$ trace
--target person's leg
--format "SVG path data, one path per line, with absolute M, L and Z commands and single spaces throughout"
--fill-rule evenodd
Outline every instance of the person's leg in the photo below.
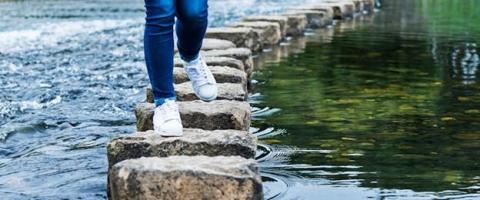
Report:
M 184 62 L 184 68 L 190 80 L 195 93 L 201 100 L 210 101 L 216 99 L 218 91 L 215 79 L 205 62 L 199 54 L 208 23 L 208 4 L 207 0 L 176 0 L 176 6 L 177 14 L 176 31 L 178 38 L 177 46 L 181 57 Z
M 175 102 L 175 93 L 173 83 L 173 64 L 174 49 L 173 26 L 175 22 L 176 4 L 175 0 L 145 0 L 146 12 L 146 22 L 144 36 L 144 46 L 145 58 L 149 77 L 152 87 L 156 107 L 154 111 L 153 121 L 154 131 L 163 136 L 182 136 L 183 129 L 179 112 L 178 106 Z
M 177 45 L 181 58 L 185 61 L 189 61 L 193 60 L 197 58 L 202 45 L 203 38 L 204 38 L 208 23 L 208 4 L 207 0 L 176 0 L 177 19 L 176 26 L 176 32 L 178 39 Z
M 176 6 L 175 0 L 145 0 L 146 14 L 146 20 L 144 36 L 144 50 L 147 69 L 154 96 L 155 104 L 158 106 L 163 104 L 166 99 L 175 99 L 175 93 L 173 83 L 173 62 L 174 50 L 173 27 L 175 20 Z

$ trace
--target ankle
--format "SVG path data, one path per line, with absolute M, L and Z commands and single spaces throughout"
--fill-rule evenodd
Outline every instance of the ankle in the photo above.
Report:
M 195 63 L 199 61 L 200 60 L 200 56 L 198 53 L 197 55 L 189 57 L 184 56 L 180 56 L 183 62 L 190 63 Z
M 169 97 L 165 98 L 155 98 L 154 101 L 156 107 L 158 107 L 169 101 L 176 101 L 176 97 Z

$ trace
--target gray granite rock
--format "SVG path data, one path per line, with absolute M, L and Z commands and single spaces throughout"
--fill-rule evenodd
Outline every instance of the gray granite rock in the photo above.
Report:
M 247 158 L 254 158 L 256 149 L 256 137 L 246 131 L 232 130 L 219 130 L 209 131 L 198 129 L 188 129 L 184 129 L 183 137 L 163 137 L 151 131 L 143 132 L 139 132 L 134 134 L 122 135 L 109 142 L 107 146 L 107 152 L 109 164 L 109 168 L 115 164 L 124 160 L 145 157 L 165 157 L 177 155 L 184 155 L 193 156 L 197 155 L 214 156 L 239 156 Z
M 204 57 L 204 59 L 208 66 L 225 66 L 241 70 L 241 71 L 245 71 L 245 67 L 242 61 L 236 59 L 231 57 Z M 180 58 L 175 58 L 174 63 L 175 63 L 175 67 L 183 68 L 183 64 Z
M 227 129 L 244 130 L 248 130 L 250 126 L 250 122 L 251 110 L 250 105 L 246 102 L 223 100 L 218 100 L 210 102 L 196 101 L 178 102 L 183 126 L 185 128 L 197 128 L 207 130 Z M 154 104 L 150 103 L 139 103 L 135 109 L 135 114 L 137 122 L 137 130 L 142 131 L 153 130 L 153 124 Z
M 249 49 L 245 48 L 230 48 L 232 49 L 218 50 L 205 51 L 201 54 L 207 57 L 229 57 L 242 61 L 246 73 L 248 77 L 249 78 L 254 69 L 253 59 L 252 57 L 252 53 Z
M 217 85 L 218 89 L 218 93 L 217 100 L 227 100 L 246 101 L 247 98 L 246 85 L 241 84 L 237 83 L 218 83 Z M 189 101 L 200 100 L 195 94 L 193 90 L 190 82 L 186 82 L 175 85 L 175 89 L 178 101 Z M 153 103 L 153 93 L 151 88 L 146 88 L 146 101 L 149 103 Z
M 231 25 L 233 27 L 247 27 L 251 28 L 255 31 L 257 31 L 259 35 L 259 39 L 263 48 L 268 48 L 279 43 L 280 42 L 282 38 L 282 34 L 279 23 L 275 22 L 259 21 L 255 21 L 247 22 L 249 21 L 246 21 L 242 22 L 238 22 Z
M 332 18 L 335 19 L 343 19 L 346 17 L 352 17 L 354 12 L 354 4 L 350 1 L 341 1 L 331 0 L 328 0 L 304 6 L 296 8 L 299 9 L 303 9 L 316 10 L 328 12 L 329 13 L 326 14 L 330 14 L 329 12 L 333 10 L 333 14 Z
M 202 50 L 218 50 L 231 48 L 235 48 L 236 46 L 234 43 L 228 40 L 217 39 L 213 38 L 205 38 L 202 43 L 201 51 Z M 176 53 L 178 53 L 178 48 L 176 44 L 174 47 L 175 54 Z
M 206 38 L 215 38 L 219 39 L 228 40 L 234 43 L 238 47 L 244 47 L 256 52 L 261 50 L 261 44 L 259 41 L 259 37 L 258 33 L 251 28 L 243 27 L 219 27 L 215 28 L 209 28 L 206 33 Z
M 287 17 L 287 26 L 286 35 L 289 36 L 301 36 L 303 35 L 306 28 L 308 22 L 305 14 L 284 14 L 286 13 L 282 14 Z
M 221 156 L 212 157 L 202 156 L 172 156 L 164 158 L 152 157 L 127 160 L 120 162 L 113 166 L 109 173 L 109 180 L 111 188 L 111 200 L 178 200 L 217 199 L 260 200 L 263 199 L 261 180 L 258 167 L 254 159 L 247 159 L 237 156 L 231 156 L 227 157 Z
M 246 85 L 246 73 L 242 70 L 237 69 L 226 66 L 209 66 L 209 67 L 211 71 L 214 76 L 217 83 L 236 83 Z M 181 83 L 188 82 L 189 80 L 187 75 L 184 69 L 179 67 L 175 67 L 174 70 L 174 82 L 178 84 Z
M 243 21 L 250 22 L 260 21 L 265 22 L 271 22 L 278 23 L 280 27 L 281 35 L 282 38 L 286 37 L 287 29 L 288 29 L 288 25 L 287 23 L 288 19 L 286 16 L 278 15 L 259 15 L 255 16 L 251 16 L 243 18 Z
M 333 22 L 332 18 L 330 18 L 326 17 L 326 13 L 325 11 L 313 10 L 289 10 L 284 14 L 289 15 L 305 15 L 307 19 L 307 27 L 310 28 L 315 29 L 323 27 L 329 25 L 331 25 Z
M 337 11 L 336 11 L 333 6 L 325 5 L 313 4 L 315 5 L 307 5 L 294 7 L 291 9 L 289 10 L 309 10 L 320 11 L 325 12 L 325 17 L 331 19 L 342 18 L 341 11 L 339 14 L 337 9 Z
M 202 50 L 215 50 L 224 49 L 235 48 L 236 46 L 233 42 L 226 40 L 217 39 L 211 38 L 205 38 L 203 41 Z
M 355 11 L 355 4 L 351 1 L 344 1 L 332 0 L 328 0 L 319 4 L 320 5 L 329 5 L 333 7 L 334 9 L 338 9 L 342 16 L 342 18 L 349 17 L 353 17 L 353 15 Z

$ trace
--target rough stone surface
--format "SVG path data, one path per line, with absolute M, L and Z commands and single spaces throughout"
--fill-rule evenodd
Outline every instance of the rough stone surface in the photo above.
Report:
M 286 16 L 276 15 L 259 15 L 257 16 L 251 16 L 243 18 L 243 21 L 250 22 L 260 21 L 265 22 L 272 22 L 277 23 L 279 24 L 282 38 L 286 36 L 288 25 L 287 23 L 288 19 Z
M 246 85 L 246 73 L 242 70 L 237 69 L 225 66 L 209 66 L 209 67 L 211 71 L 214 76 L 217 83 L 237 83 Z M 174 70 L 174 82 L 177 84 L 187 82 L 189 81 L 188 77 L 184 69 L 179 67 L 175 67 Z
M 249 27 L 258 32 L 260 37 L 259 36 L 260 43 L 261 41 L 262 48 L 269 47 L 270 47 L 277 44 L 281 41 L 282 37 L 282 35 L 279 23 L 275 22 L 257 21 L 248 22 L 243 21 L 245 22 L 238 22 L 233 24 L 232 26 L 235 27 Z
M 207 57 L 229 57 L 242 61 L 245 71 L 247 74 L 248 78 L 249 78 L 254 68 L 253 62 L 252 53 L 249 49 L 243 48 L 231 48 L 233 49 L 219 50 L 214 50 L 202 52 L 202 56 L 203 55 Z
M 235 48 L 236 46 L 233 42 L 226 40 L 211 38 L 205 38 L 202 43 L 201 51 L 202 50 L 218 50 L 231 48 Z M 178 53 L 178 48 L 176 44 L 174 47 L 175 54 L 176 53 Z
M 329 0 L 331 1 L 329 1 L 322 1 L 321 3 L 317 3 L 312 5 L 306 6 L 304 7 L 310 7 L 310 9 L 319 10 L 325 10 L 329 8 L 333 10 L 333 19 L 342 19 L 346 17 L 353 17 L 354 5 L 352 2 L 336 1 Z
M 310 28 L 315 29 L 323 27 L 329 25 L 331 25 L 333 21 L 331 18 L 327 18 L 326 16 L 326 12 L 325 11 L 313 10 L 290 10 L 285 13 L 287 14 L 294 15 L 298 15 L 302 14 L 306 16 L 307 20 L 307 27 Z
M 210 102 L 196 101 L 178 102 L 180 110 L 180 114 L 182 119 L 183 128 L 197 128 L 207 130 L 229 129 L 242 130 L 248 130 L 250 126 L 250 122 L 251 110 L 250 105 L 246 102 L 223 100 L 218 100 Z M 153 124 L 154 104 L 150 103 L 139 103 L 135 109 L 135 114 L 137 122 L 137 130 L 142 131 L 153 130 Z
M 308 10 L 321 11 L 325 12 L 325 17 L 329 19 L 341 18 L 342 17 L 341 13 L 336 12 L 332 6 L 326 5 L 322 5 L 314 4 L 316 5 L 312 5 L 300 6 L 292 8 L 291 10 Z
M 236 59 L 231 57 L 204 57 L 204 59 L 208 66 L 225 66 L 241 70 L 241 71 L 245 71 L 245 67 L 242 61 Z M 175 67 L 179 67 L 179 68 L 183 67 L 183 63 L 182 63 L 181 59 L 177 58 L 175 60 Z
M 288 18 L 287 22 L 287 26 L 286 35 L 289 36 L 299 36 L 303 35 L 306 28 L 308 22 L 305 14 L 282 14 Z
M 193 156 L 197 155 L 214 156 L 239 156 L 247 158 L 254 158 L 256 149 L 256 137 L 246 131 L 232 130 L 221 130 L 207 131 L 199 129 L 184 129 L 184 133 L 182 137 L 163 137 L 151 131 L 143 132 L 139 132 L 134 134 L 124 135 L 118 137 L 109 142 L 107 146 L 107 152 L 109 164 L 109 168 L 115 164 L 124 160 L 145 157 L 165 157 L 177 155 L 184 155 Z
M 237 47 L 244 47 L 256 52 L 261 50 L 261 44 L 259 41 L 259 37 L 258 33 L 251 28 L 243 27 L 220 27 L 216 28 L 209 28 L 206 33 L 206 37 L 211 38 L 215 38 L 232 41 Z
M 231 156 L 227 157 L 221 156 L 212 157 L 202 156 L 173 156 L 164 158 L 153 157 L 128 160 L 123 161 L 113 166 L 109 173 L 111 189 L 111 199 L 116 200 L 171 200 L 224 199 L 259 200 L 263 199 L 263 195 L 261 181 L 257 164 L 254 159 L 247 159 L 237 156 Z
M 203 41 L 202 50 L 215 50 L 224 49 L 235 48 L 236 46 L 233 42 L 226 40 L 217 39 L 211 38 L 205 38 Z
M 333 7 L 334 9 L 338 9 L 341 14 L 342 18 L 347 17 L 353 17 L 355 6 L 353 2 L 351 1 L 345 1 L 327 0 L 329 1 L 324 1 L 326 2 L 318 5 L 329 5 Z
M 217 83 L 218 90 L 218 94 L 217 99 L 220 100 L 227 100 L 246 101 L 247 97 L 246 89 L 246 85 L 235 83 Z M 178 101 L 187 101 L 200 100 L 195 94 L 193 90 L 190 82 L 186 82 L 175 85 L 176 96 Z M 153 103 L 153 93 L 151 88 L 146 88 L 146 101 L 149 103 Z

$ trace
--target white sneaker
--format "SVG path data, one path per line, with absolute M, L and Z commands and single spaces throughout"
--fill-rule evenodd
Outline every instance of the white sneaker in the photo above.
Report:
M 171 100 L 166 100 L 166 102 L 160 106 L 156 107 L 154 111 L 153 122 L 154 128 L 154 132 L 163 136 L 183 136 L 183 128 L 179 112 L 178 106 L 175 101 Z
M 211 101 L 216 99 L 217 97 L 218 90 L 215 79 L 210 70 L 200 55 L 197 59 L 189 62 L 184 62 L 184 68 L 192 84 L 193 89 L 197 97 L 204 101 Z

